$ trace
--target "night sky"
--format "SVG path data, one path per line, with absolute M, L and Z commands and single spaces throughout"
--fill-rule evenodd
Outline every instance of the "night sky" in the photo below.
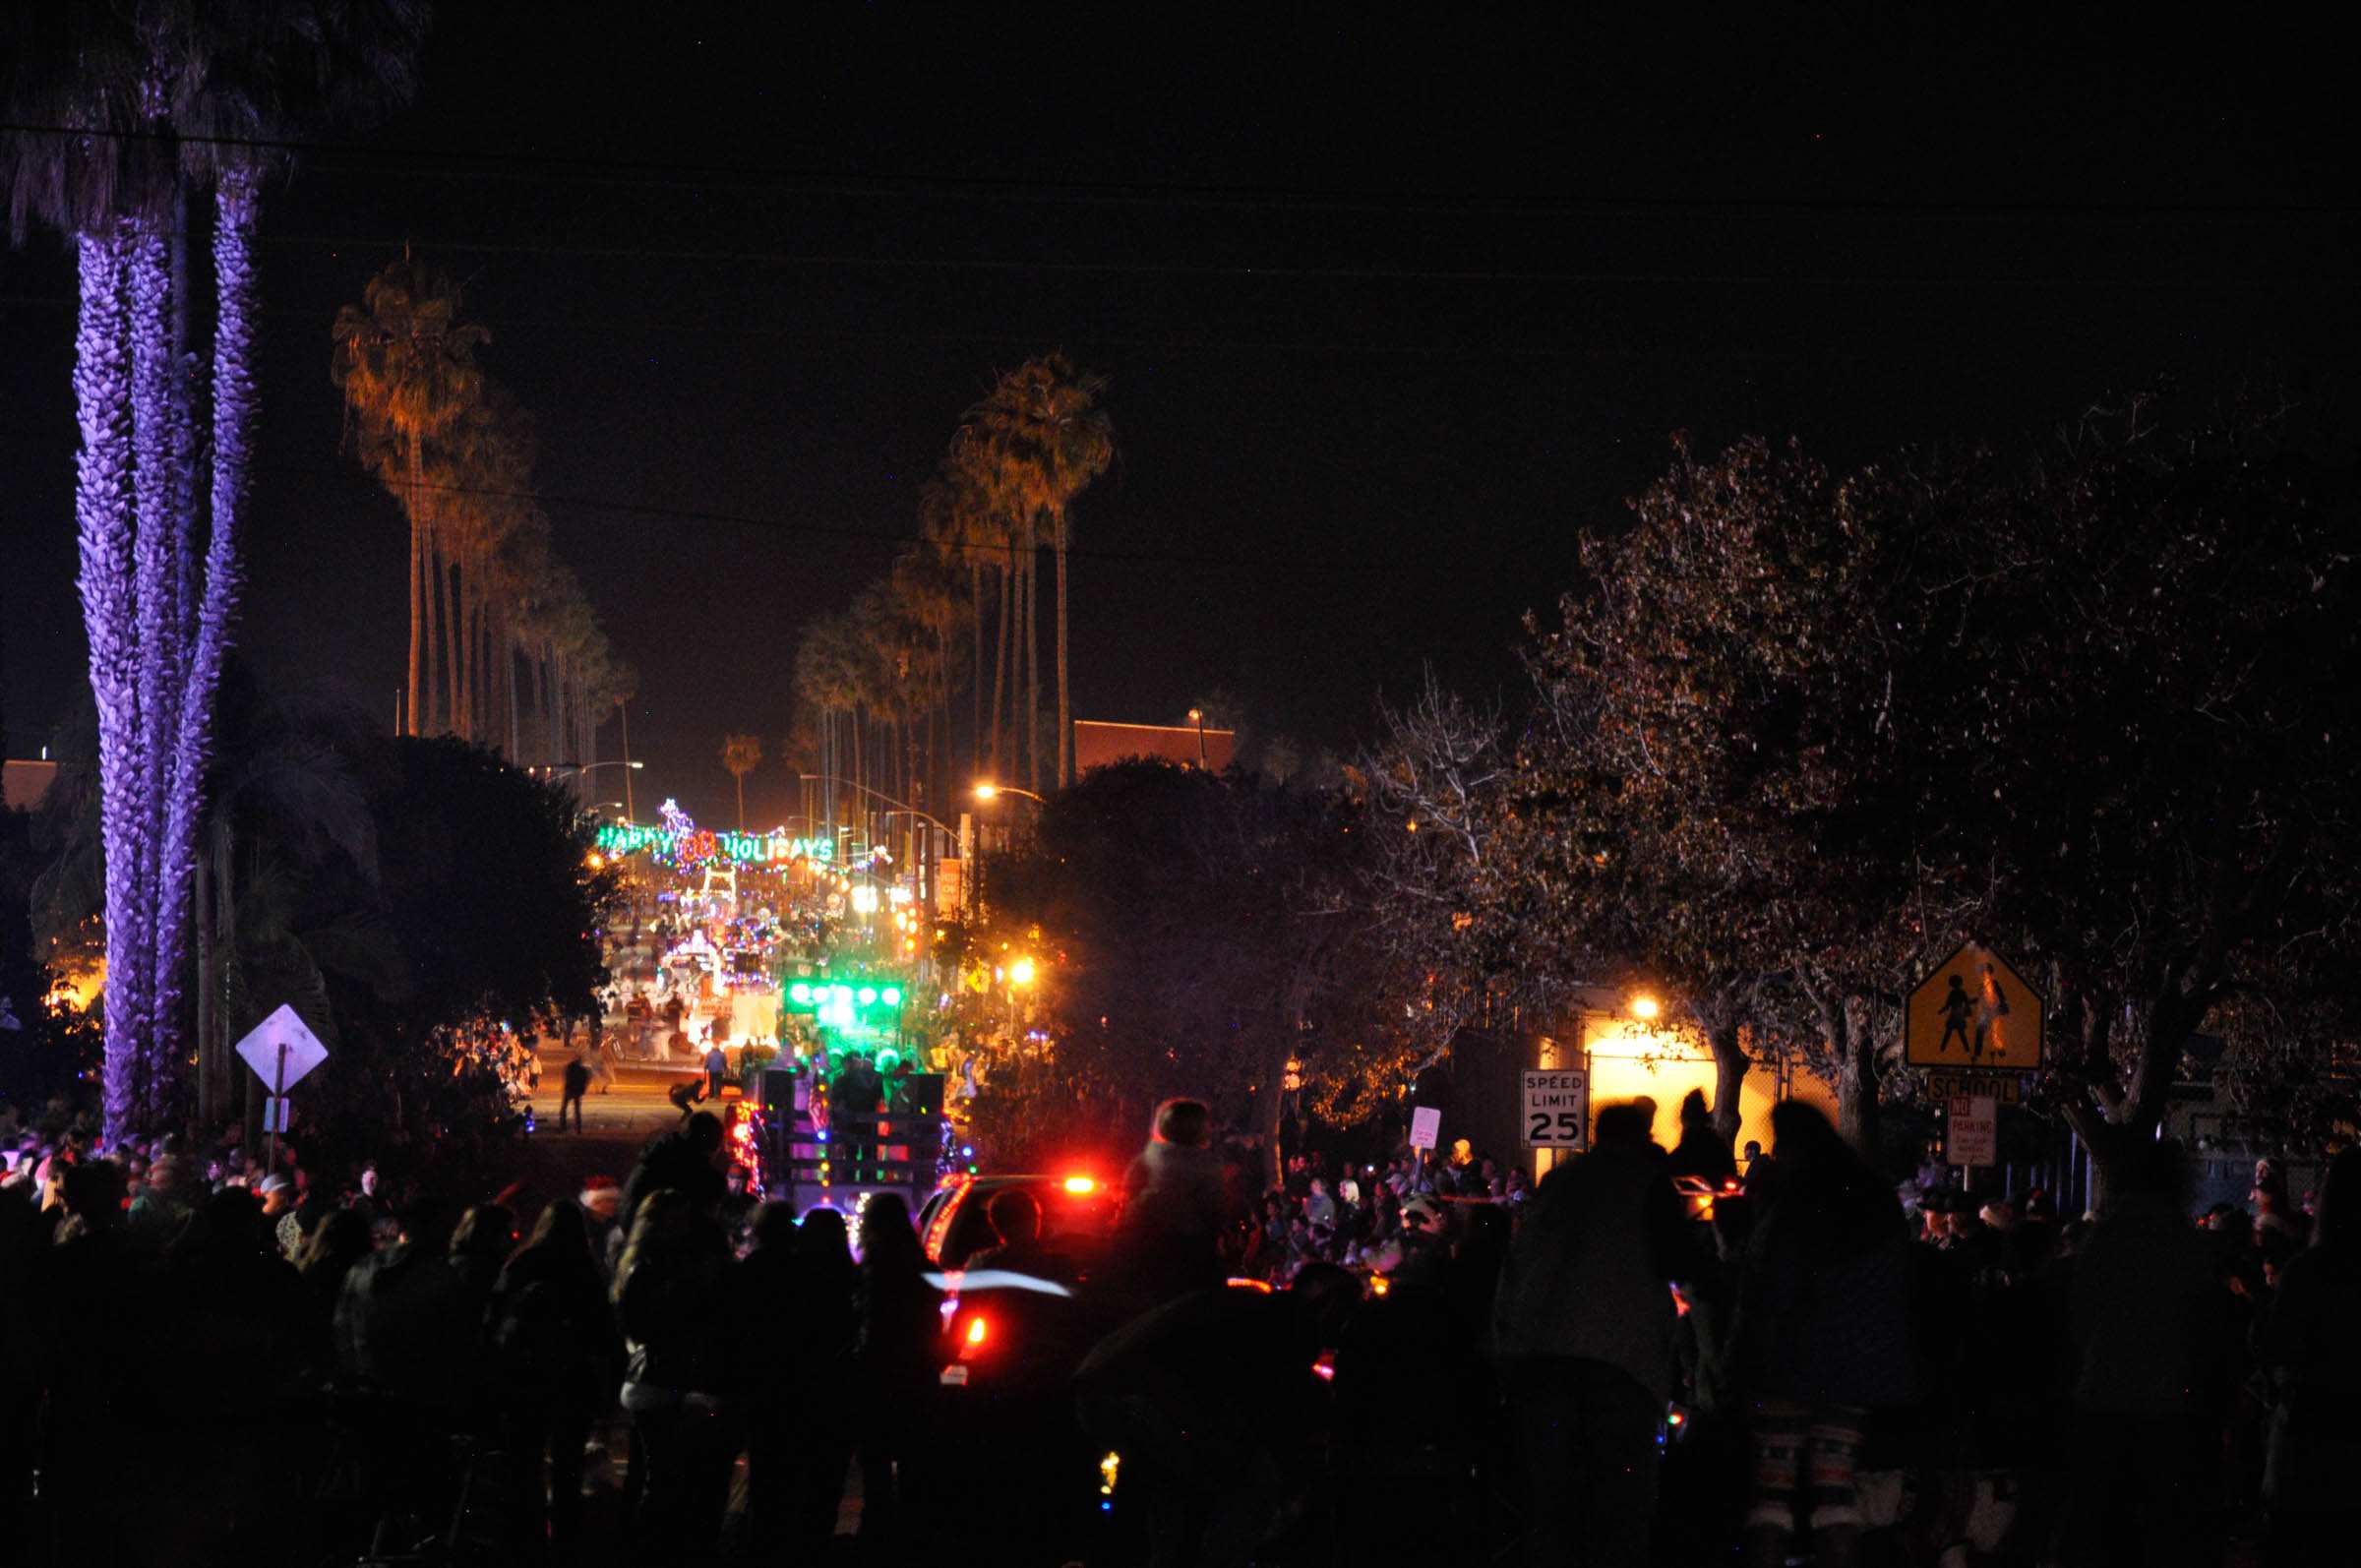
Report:
M 247 655 L 266 676 L 391 709 L 402 673 L 405 533 L 394 503 L 341 451 L 328 324 L 405 240 L 458 273 L 493 340 L 481 359 L 535 414 L 554 535 L 641 682 L 631 719 L 642 794 L 726 818 L 721 735 L 751 729 L 776 756 L 798 631 L 885 569 L 958 417 L 1000 370 L 1054 346 L 1110 375 L 1120 460 L 1076 510 L 1074 682 L 1078 717 L 1172 721 L 1209 687 L 1236 692 L 1262 727 L 1344 748 L 1424 664 L 1479 694 L 1512 683 L 1519 616 L 1571 582 L 1577 542 L 1665 465 L 1667 433 L 1796 435 L 1839 462 L 1921 439 L 2027 442 L 2090 400 L 2166 376 L 2204 387 L 2261 371 L 2324 387 L 2352 361 L 2356 297 L 2349 38 L 2273 30 L 2241 39 L 2047 19 L 2002 36 L 1985 7 L 1904 24 L 1881 7 L 1623 30 L 1415 29 L 1351 17 L 1260 32 L 1193 8 L 1144 30 L 1117 7 L 1017 22 L 864 9 L 762 33 L 681 7 L 546 8 L 446 5 L 416 106 L 366 137 L 312 152 L 265 206 L 264 454 L 248 530 Z M 84 649 L 72 581 L 71 268 L 49 235 L 0 257 L 0 526 L 9 752 L 30 755 L 80 700 Z M 790 784 L 774 760 L 748 781 L 750 819 L 783 815 Z

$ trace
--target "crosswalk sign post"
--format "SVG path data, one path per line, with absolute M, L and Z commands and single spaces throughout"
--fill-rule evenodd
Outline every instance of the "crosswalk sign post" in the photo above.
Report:
M 1905 1061 L 1909 1066 L 1975 1072 L 2023 1074 L 2037 1070 L 2042 1062 L 2045 1005 L 2042 996 L 1998 954 L 1970 941 L 1935 967 L 1909 995 L 1905 1014 Z
M 270 1137 L 266 1169 L 274 1168 L 277 1137 L 287 1126 L 286 1089 L 325 1061 L 329 1051 L 289 1005 L 283 1004 L 271 1013 L 236 1045 L 235 1052 L 265 1083 L 270 1097 L 264 1120 Z

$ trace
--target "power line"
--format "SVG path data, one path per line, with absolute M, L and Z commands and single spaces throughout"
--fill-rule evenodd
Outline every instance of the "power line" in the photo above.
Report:
M 1594 343 L 1562 347 L 1529 343 L 1471 343 L 1464 340 L 1424 343 L 1295 339 L 1194 338 L 1082 332 L 904 332 L 812 327 L 771 327 L 592 315 L 581 317 L 504 318 L 494 324 L 500 333 L 571 332 L 864 343 L 969 345 L 1036 350 L 1052 339 L 1108 348 L 1142 348 L 1174 353 L 1353 355 L 1482 362 L 1523 360 L 1614 363 L 1683 359 L 1713 363 L 1871 362 L 1880 356 L 1821 345 L 1790 351 L 1721 345 L 1693 347 L 1662 343 L 1617 347 Z M 73 311 L 79 303 L 70 296 L 0 295 L 0 309 Z M 266 305 L 260 315 L 320 325 L 333 313 Z
M 2189 288 L 2311 284 L 2348 286 L 2361 281 L 2361 273 L 2180 277 L 2080 275 L 1808 273 L 1540 271 L 1214 265 L 1138 262 L 1040 260 L 1019 258 L 891 257 L 739 250 L 696 250 L 541 240 L 510 241 L 293 234 L 262 237 L 265 245 L 402 250 L 405 246 L 460 254 L 561 256 L 604 260 L 636 260 L 716 265 L 919 271 L 978 271 L 1330 281 L 1402 281 L 1696 286 L 1701 285 L 1884 287 Z
M 475 486 L 421 482 L 416 488 L 440 494 L 534 504 L 546 509 L 579 510 L 818 538 L 832 538 L 901 550 L 920 546 L 924 541 L 911 535 L 731 512 Z M 1074 544 L 1067 549 L 1068 558 L 1123 564 L 1199 567 L 1241 572 L 1285 572 L 1346 574 L 1490 577 L 1498 571 L 1429 565 L 1371 562 L 1356 558 L 1332 557 L 1316 560 L 1253 559 L 1156 551 L 1129 551 Z M 358 482 L 364 477 L 357 471 L 259 464 L 260 471 L 306 481 Z M 1015 557 L 1022 552 L 1012 549 L 980 553 Z
M 749 187 L 821 194 L 916 194 L 1044 205 L 1084 204 L 1318 208 L 1378 212 L 1414 211 L 1489 211 L 1506 215 L 1692 212 L 1909 215 L 1942 218 L 2051 216 L 2082 218 L 2171 218 L 2339 217 L 2361 213 L 2361 205 L 2346 203 L 2270 203 L 2130 202 L 1649 196 L 1513 197 L 1431 191 L 1393 191 L 1171 181 L 1076 181 L 967 174 L 826 171 L 755 164 L 650 159 L 465 148 L 436 149 L 291 138 L 182 136 L 168 130 L 103 130 L 23 122 L 0 122 L 0 132 L 39 136 L 187 143 L 280 154 L 349 158 L 368 171 L 440 178 L 571 178 L 580 182 L 671 188 L 740 181 Z

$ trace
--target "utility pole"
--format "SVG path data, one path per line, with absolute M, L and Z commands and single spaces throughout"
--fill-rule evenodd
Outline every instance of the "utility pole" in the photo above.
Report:
M 633 786 L 631 775 L 628 719 L 628 703 L 619 701 L 617 705 L 621 722 L 621 739 L 623 758 L 625 767 L 627 820 L 636 820 Z

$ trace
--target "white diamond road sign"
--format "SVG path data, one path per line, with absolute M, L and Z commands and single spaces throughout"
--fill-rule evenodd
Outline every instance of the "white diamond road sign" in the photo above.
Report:
M 328 1050 L 289 1005 L 282 1004 L 268 1016 L 234 1048 L 238 1054 L 267 1085 L 273 1096 L 283 1095 L 287 1087 L 300 1080 L 327 1059 Z

